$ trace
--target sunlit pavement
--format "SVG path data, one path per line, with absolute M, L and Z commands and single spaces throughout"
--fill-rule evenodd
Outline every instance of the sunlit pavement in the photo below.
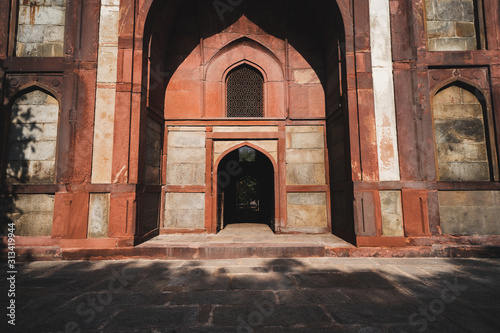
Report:
M 328 258 L 305 258 L 301 259 L 243 259 L 200 261 L 152 261 L 144 260 L 35 262 L 18 265 L 16 290 L 16 327 L 8 325 L 5 314 L 2 321 L 2 332 L 454 332 L 500 332 L 500 260 L 496 259 Z M 2 293 L 6 294 L 8 286 L 2 281 Z

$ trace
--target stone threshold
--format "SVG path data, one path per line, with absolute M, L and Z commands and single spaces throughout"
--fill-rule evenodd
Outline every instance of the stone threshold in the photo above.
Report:
M 88 248 L 48 246 L 17 247 L 17 261 L 53 260 L 107 260 L 130 259 L 187 260 L 235 259 L 246 258 L 297 258 L 320 257 L 463 257 L 500 258 L 500 247 L 495 237 L 492 242 L 479 244 L 432 243 L 434 244 L 385 247 L 375 246 L 357 247 L 331 234 L 300 235 L 292 235 L 274 234 L 267 225 L 257 224 L 236 224 L 228 226 L 217 234 L 182 234 L 160 235 L 134 247 L 114 247 Z M 7 257 L 7 249 L 2 249 L 0 256 Z

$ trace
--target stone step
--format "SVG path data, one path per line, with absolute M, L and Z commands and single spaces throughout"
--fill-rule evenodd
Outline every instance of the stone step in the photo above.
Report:
M 381 247 L 356 247 L 332 234 L 298 235 L 292 235 L 274 234 L 267 225 L 259 224 L 236 224 L 228 226 L 217 234 L 183 234 L 161 235 L 134 247 L 100 248 L 72 248 L 46 247 L 16 248 L 18 260 L 30 261 L 35 260 L 95 260 L 118 259 L 201 260 L 212 259 L 271 258 L 343 257 L 500 257 L 500 247 L 494 246 L 479 245 L 435 244 L 431 246 Z M 2 251 L 2 255 L 6 256 L 6 252 Z
M 253 244 L 229 243 L 225 244 L 206 244 L 198 246 L 137 247 L 133 247 L 98 249 L 82 249 L 52 248 L 48 251 L 45 247 L 31 248 L 16 248 L 17 261 L 64 260 L 109 260 L 132 259 L 183 260 L 238 259 L 243 258 L 296 258 L 319 257 L 345 257 L 358 258 L 365 257 L 406 258 L 429 257 L 500 258 L 500 247 L 490 246 L 466 246 L 462 245 L 456 246 L 445 245 L 441 246 L 414 246 L 389 248 L 373 247 L 330 247 L 322 245 L 306 244 L 285 244 L 287 245 L 257 243 Z M 3 249 L 0 256 L 6 257 L 7 253 Z

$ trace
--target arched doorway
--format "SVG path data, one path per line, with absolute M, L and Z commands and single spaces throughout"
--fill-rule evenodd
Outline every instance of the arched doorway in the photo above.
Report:
M 243 146 L 227 154 L 220 162 L 217 169 L 217 231 L 219 231 L 229 224 L 238 223 L 259 223 L 266 224 L 274 231 L 275 202 L 274 183 L 274 171 L 273 164 L 266 155 L 253 148 L 247 146 Z

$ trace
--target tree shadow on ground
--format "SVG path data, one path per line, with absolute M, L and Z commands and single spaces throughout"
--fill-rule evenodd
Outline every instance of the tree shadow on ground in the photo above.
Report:
M 16 327 L 8 326 L 4 332 L 305 332 L 495 332 L 500 326 L 498 301 L 500 294 L 500 262 L 496 260 L 458 259 L 384 259 L 318 258 L 314 259 L 252 259 L 197 261 L 155 261 L 139 260 L 117 261 L 36 262 L 20 265 L 16 285 Z

